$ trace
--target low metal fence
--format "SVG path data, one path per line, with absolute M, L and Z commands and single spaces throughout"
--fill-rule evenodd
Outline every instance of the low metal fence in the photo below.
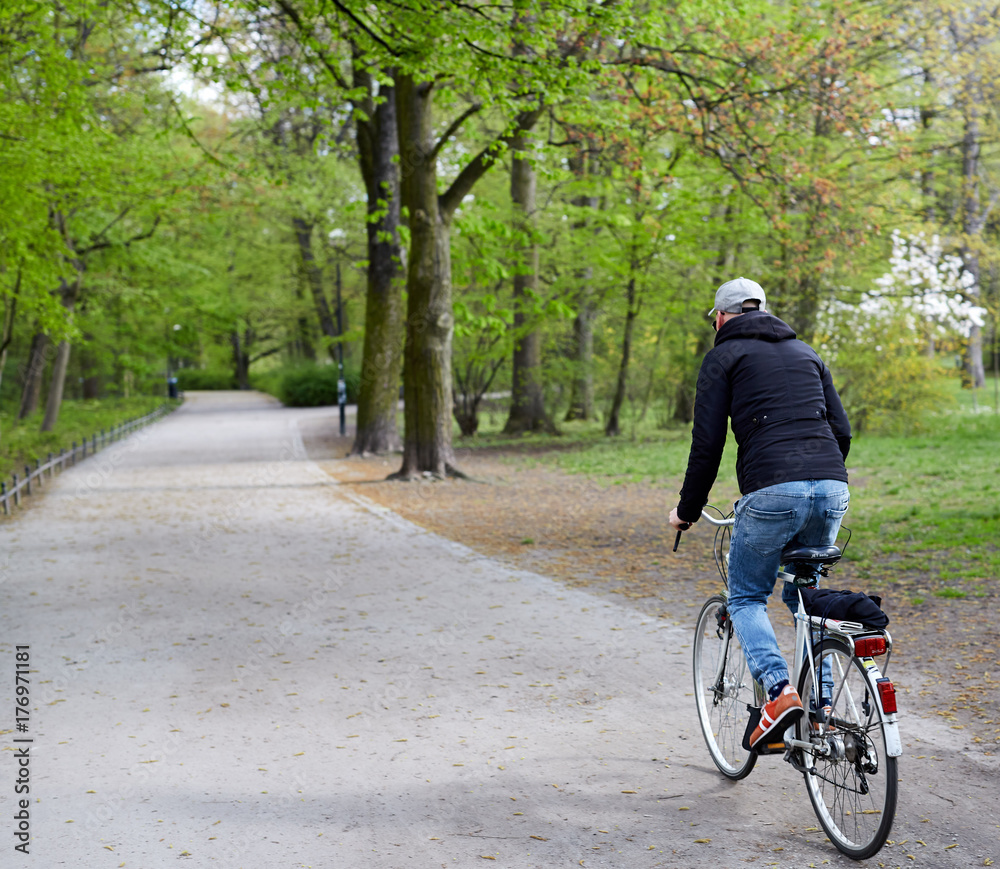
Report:
M 23 497 L 32 495 L 33 487 L 42 487 L 46 473 L 51 480 L 57 470 L 62 471 L 68 465 L 74 465 L 107 446 L 126 437 L 133 432 L 163 417 L 175 408 L 175 404 L 164 404 L 148 414 L 94 434 L 79 444 L 74 441 L 71 448 L 60 450 L 58 456 L 50 452 L 44 462 L 36 458 L 34 466 L 26 465 L 23 476 L 14 473 L 11 484 L 0 480 L 0 506 L 4 515 L 9 515 L 12 506 L 19 506 Z

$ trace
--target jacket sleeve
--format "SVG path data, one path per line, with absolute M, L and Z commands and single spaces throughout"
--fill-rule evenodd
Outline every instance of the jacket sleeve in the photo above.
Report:
M 843 458 L 846 460 L 850 449 L 852 435 L 849 421 L 839 396 L 833 384 L 831 372 L 825 364 L 823 365 L 822 382 L 826 406 L 827 420 L 836 439 Z
M 710 351 L 703 361 L 698 377 L 691 445 L 687 468 L 678 506 L 678 516 L 684 521 L 693 522 L 699 519 L 717 475 L 726 442 L 731 401 L 731 390 L 727 374 L 715 351 Z

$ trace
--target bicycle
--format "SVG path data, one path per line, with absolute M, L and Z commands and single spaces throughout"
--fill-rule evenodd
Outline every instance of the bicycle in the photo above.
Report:
M 698 615 L 693 652 L 695 698 L 700 723 L 712 760 L 725 777 L 738 781 L 750 774 L 760 755 L 779 754 L 804 776 L 808 796 L 823 829 L 837 849 L 855 860 L 867 859 L 882 849 L 894 821 L 898 787 L 897 759 L 902 753 L 894 685 L 885 675 L 893 644 L 889 632 L 859 623 L 827 618 L 808 613 L 801 589 L 815 586 L 817 570 L 825 577 L 843 553 L 837 546 L 796 547 L 783 551 L 782 564 L 793 572 L 779 571 L 778 579 L 795 584 L 798 600 L 791 680 L 808 710 L 780 738 L 751 750 L 748 742 L 766 698 L 763 686 L 753 680 L 727 612 L 728 588 L 726 543 L 733 516 L 717 519 L 703 511 L 702 516 L 716 528 L 715 558 L 725 590 L 708 598 Z M 882 670 L 875 660 L 886 655 Z

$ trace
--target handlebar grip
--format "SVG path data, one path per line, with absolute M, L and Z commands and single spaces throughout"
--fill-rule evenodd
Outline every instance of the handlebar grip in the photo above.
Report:
M 691 527 L 691 523 L 685 523 L 678 529 L 673 548 L 673 552 L 677 551 L 681 538 L 683 532 Z

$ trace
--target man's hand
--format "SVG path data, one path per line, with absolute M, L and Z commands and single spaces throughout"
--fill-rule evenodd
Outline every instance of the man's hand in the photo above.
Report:
M 669 522 L 671 526 L 678 530 L 687 530 L 692 524 L 681 519 L 678 514 L 677 508 L 675 506 L 672 510 L 669 516 Z

